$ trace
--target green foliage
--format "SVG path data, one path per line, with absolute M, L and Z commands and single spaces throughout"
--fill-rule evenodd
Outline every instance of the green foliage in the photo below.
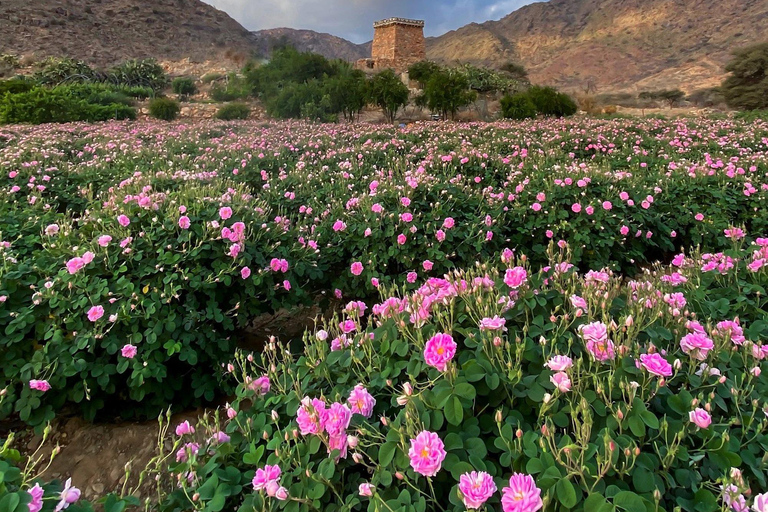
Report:
M 99 85 L 65 85 L 52 88 L 35 87 L 25 92 L 5 95 L 0 101 L 0 124 L 23 123 L 37 124 L 48 123 L 59 123 L 79 121 L 105 121 L 111 119 L 135 119 L 136 113 L 128 98 L 121 94 Z
M 149 113 L 153 118 L 169 121 L 176 119 L 180 111 L 180 107 L 178 102 L 169 98 L 163 97 L 156 97 L 151 100 L 149 104 Z
M 267 510 L 281 506 L 273 499 L 247 485 L 258 468 L 276 464 L 295 511 L 344 510 L 344 506 L 374 509 L 386 502 L 386 510 L 465 511 L 456 489 L 460 476 L 471 471 L 487 471 L 500 491 L 514 472 L 531 475 L 549 511 L 562 512 L 679 510 L 685 512 L 726 510 L 719 487 L 731 485 L 747 498 L 768 486 L 768 469 L 763 461 L 767 439 L 765 413 L 768 380 L 756 376 L 767 367 L 762 357 L 753 355 L 768 334 L 767 272 L 750 273 L 744 264 L 756 246 L 727 249 L 737 267 L 728 272 L 702 271 L 701 253 L 692 254 L 684 268 L 657 267 L 632 284 L 606 272 L 598 278 L 578 276 L 567 266 L 568 251 L 550 243 L 548 268 L 540 270 L 529 267 L 523 258 L 455 272 L 409 293 L 386 289 L 380 297 L 379 312 L 367 318 L 351 311 L 324 322 L 321 331 L 305 333 L 302 351 L 277 343 L 258 354 L 238 354 L 232 374 L 239 384 L 227 413 L 231 420 L 200 422 L 194 435 L 186 435 L 161 456 L 171 455 L 185 443 L 199 443 L 197 453 L 170 463 L 171 481 L 181 483 L 159 506 L 165 512 L 190 509 Z M 327 432 L 299 434 L 298 412 L 304 398 L 356 406 L 349 394 L 359 383 L 376 399 L 371 415 L 352 414 L 340 450 L 331 449 Z M 415 471 L 409 455 L 412 440 L 423 430 L 437 434 L 446 453 L 438 472 L 428 480 Z M 426 363 L 425 345 L 438 333 L 450 334 L 457 347 L 444 372 Z M 690 332 L 694 314 L 716 346 L 703 360 L 682 350 L 680 339 Z M 591 355 L 583 327 L 601 321 L 613 352 L 603 363 Z M 716 326 L 718 322 L 738 318 L 746 339 L 739 342 Z M 638 362 L 652 353 L 669 365 L 665 378 Z M 678 292 L 689 299 L 685 315 L 659 298 Z M 711 425 L 700 428 L 689 418 L 692 410 L 711 411 Z M 553 356 L 568 356 L 572 363 L 560 373 L 546 366 Z M 676 272 L 688 281 L 675 286 L 659 278 Z M 512 267 L 527 274 L 520 284 L 506 279 Z M 371 483 L 375 494 L 368 499 L 358 494 L 360 483 Z M 487 510 L 501 510 L 498 491 L 486 503 Z M 482 319 L 503 319 L 504 327 L 484 328 Z M 268 392 L 253 384 L 258 376 L 269 377 Z M 222 444 L 210 441 L 220 428 L 230 439 Z M 569 379 L 566 388 L 557 388 L 555 375 Z M 183 477 L 189 473 L 199 478 L 192 485 Z M 584 300 L 584 306 L 574 305 L 573 296 Z M 332 348 L 341 338 L 344 348 Z
M 155 59 L 148 58 L 146 59 L 136 59 L 128 60 L 112 68 L 108 72 L 108 80 L 113 83 L 131 86 L 149 87 L 155 91 L 160 91 L 168 87 L 169 79 L 163 68 Z
M 250 114 L 250 107 L 242 103 L 230 103 L 223 106 L 216 112 L 216 118 L 222 120 L 240 120 L 247 119 Z
M 435 62 L 425 60 L 412 64 L 408 69 L 408 73 L 409 79 L 416 81 L 423 87 L 425 86 L 434 73 L 443 72 L 443 67 Z
M 317 80 L 313 80 L 303 83 L 290 83 L 286 85 L 274 96 L 269 99 L 266 104 L 268 114 L 273 117 L 285 119 L 291 118 L 296 119 L 302 118 L 326 122 L 335 121 L 336 117 L 332 111 L 330 97 L 324 93 L 321 82 Z
M 182 97 L 188 97 L 197 93 L 197 88 L 195 84 L 193 79 L 188 77 L 178 77 L 173 80 L 172 85 L 172 89 L 174 93 Z
M 730 73 L 721 86 L 722 93 L 729 107 L 742 110 L 751 110 L 768 109 L 768 43 L 762 43 L 736 51 L 733 58 L 726 67 L 726 71 Z
M 489 93 L 493 92 L 508 93 L 520 90 L 526 81 L 515 75 L 511 76 L 508 73 L 500 72 L 484 67 L 479 67 L 468 64 L 464 64 L 451 70 L 467 79 L 469 89 L 482 93 Z
M 388 122 L 393 123 L 400 108 L 407 104 L 409 96 L 409 91 L 407 87 L 397 75 L 391 70 L 387 69 L 376 74 L 369 80 L 368 87 L 368 101 L 376 105 L 381 108 Z
M 366 104 L 367 84 L 364 72 L 360 70 L 352 69 L 348 66 L 342 66 L 339 72 L 323 81 L 323 89 L 330 101 L 329 109 L 331 113 L 336 114 L 341 113 L 346 120 L 351 121 L 355 119 Z
M 528 82 L 528 73 L 524 66 L 520 64 L 512 62 L 509 62 L 504 64 L 501 68 L 502 71 L 508 74 L 513 78 L 519 81 L 524 82 Z
M 684 92 L 678 89 L 673 89 L 669 90 L 644 91 L 639 93 L 638 97 L 642 100 L 662 101 L 667 103 L 671 107 L 673 106 L 686 96 Z
M 308 52 L 300 52 L 291 47 L 284 47 L 274 51 L 268 63 L 257 67 L 253 66 L 244 70 L 245 77 L 254 92 L 264 99 L 268 100 L 278 95 L 280 90 L 292 84 L 305 84 L 311 81 L 322 81 L 325 77 L 334 75 L 338 68 L 321 55 Z
M 210 93 L 210 97 L 216 101 L 226 102 L 240 99 L 244 99 L 251 95 L 251 87 L 246 78 L 234 73 L 230 73 L 223 82 L 218 81 L 211 86 Z
M 35 83 L 31 80 L 19 77 L 0 81 L 0 99 L 7 93 L 16 94 L 30 91 L 35 87 Z
M 52 58 L 48 58 L 40 64 L 40 68 L 33 75 L 33 79 L 39 84 L 53 86 L 68 83 L 90 83 L 103 81 L 105 76 L 92 68 L 85 62 L 68 58 L 60 59 Z
M 502 117 L 517 120 L 522 120 L 536 117 L 537 113 L 536 105 L 533 102 L 527 93 L 516 93 L 516 94 L 504 96 L 501 100 Z
M 424 89 L 423 96 L 423 102 L 432 112 L 436 112 L 445 118 L 449 117 L 453 118 L 460 109 L 472 103 L 477 97 L 477 93 L 469 89 L 469 80 L 459 73 L 439 71 L 432 74 L 428 80 Z
M 578 107 L 573 99 L 565 93 L 561 93 L 550 87 L 533 86 L 528 89 L 526 93 L 536 107 L 537 112 L 548 117 L 564 117 L 573 115 L 578 111 Z

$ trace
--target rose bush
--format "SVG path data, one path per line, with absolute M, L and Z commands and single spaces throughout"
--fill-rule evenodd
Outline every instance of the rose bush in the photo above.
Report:
M 768 355 L 767 237 L 748 241 L 729 232 L 722 240 L 731 247 L 720 253 L 679 253 L 670 265 L 650 268 L 632 280 L 624 280 L 605 268 L 576 273 L 567 242 L 548 246 L 549 264 L 535 270 L 526 256 L 505 251 L 501 259 L 420 282 L 417 288 L 385 288 L 377 304 L 350 302 L 343 314 L 305 334 L 303 350 L 297 353 L 273 339 L 262 354 L 240 354 L 228 370 L 238 381 L 236 400 L 198 425 L 179 425 L 169 467 L 174 477 L 159 510 L 230 510 L 419 511 L 475 509 L 532 512 L 539 510 L 629 511 L 682 510 L 687 512 L 764 510 L 768 487 L 768 381 L 763 373 Z
M 768 230 L 765 122 L 727 119 L 645 120 L 581 120 L 459 125 L 424 124 L 402 129 L 355 125 L 220 123 L 185 124 L 123 123 L 4 128 L 0 135 L 0 224 L 2 264 L 0 271 L 0 386 L 9 393 L 0 415 L 18 414 L 30 424 L 41 425 L 63 407 L 78 407 L 90 418 L 109 404 L 104 414 L 151 415 L 170 402 L 179 407 L 210 399 L 222 390 L 218 374 L 236 346 L 242 327 L 259 314 L 317 301 L 324 294 L 353 299 L 375 298 L 378 286 L 401 285 L 412 291 L 422 279 L 497 258 L 507 246 L 524 248 L 532 265 L 545 264 L 547 243 L 561 238 L 570 242 L 572 263 L 584 268 L 607 268 L 630 276 L 657 259 L 668 261 L 683 247 L 697 246 L 714 253 L 730 246 L 722 231 L 736 225 L 756 234 Z M 50 389 L 32 388 L 31 381 L 46 381 Z M 489 317 L 486 332 L 499 320 Z

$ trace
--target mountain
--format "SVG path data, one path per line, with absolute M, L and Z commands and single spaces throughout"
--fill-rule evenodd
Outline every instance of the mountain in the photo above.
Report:
M 663 88 L 681 88 L 688 91 L 719 85 L 725 73 L 723 68 L 733 49 L 755 42 L 768 40 L 768 0 L 552 0 L 525 6 L 500 20 L 468 25 L 439 37 L 427 40 L 428 59 L 446 62 L 460 61 L 495 66 L 511 61 L 521 63 L 528 69 L 533 82 L 557 86 L 569 90 L 583 90 L 591 83 L 598 92 L 633 92 Z
M 371 43 L 357 44 L 333 35 L 307 30 L 301 30 L 286 28 L 276 28 L 253 32 L 257 51 L 261 55 L 267 56 L 276 45 L 289 44 L 301 51 L 309 51 L 323 55 L 328 58 L 346 60 L 351 62 L 371 56 Z
M 225 13 L 199 0 L 0 0 L 0 53 L 20 55 L 34 55 L 37 59 L 48 56 L 65 56 L 83 60 L 95 65 L 107 66 L 129 58 L 155 57 L 159 60 L 179 60 L 202 61 L 219 59 L 223 56 L 241 60 L 253 53 L 254 39 L 250 32 Z

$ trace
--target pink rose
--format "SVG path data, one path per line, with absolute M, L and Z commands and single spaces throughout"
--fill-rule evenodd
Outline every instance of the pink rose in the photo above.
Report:
M 358 276 L 363 272 L 364 268 L 361 262 L 357 261 L 358 262 L 353 262 L 351 265 L 350 270 L 353 275 Z
M 425 346 L 424 355 L 426 363 L 442 372 L 446 370 L 448 362 L 454 357 L 457 346 L 451 335 L 443 333 L 438 333 L 428 340 Z
M 426 477 L 433 477 L 438 473 L 447 454 L 444 448 L 444 444 L 436 433 L 427 431 L 423 431 L 410 441 L 411 445 L 409 451 L 410 464 L 414 471 Z
M 668 377 L 673 374 L 672 367 L 667 360 L 663 358 L 660 354 L 655 352 L 651 354 L 642 354 L 640 357 L 640 365 L 650 373 L 657 376 L 664 377 Z
M 562 393 L 570 392 L 571 386 L 571 382 L 567 374 L 567 373 L 561 371 L 556 373 L 550 377 L 550 380 L 555 387 Z
M 38 391 L 45 392 L 51 389 L 51 387 L 47 380 L 37 380 L 33 379 L 29 381 L 29 385 L 30 389 L 36 390 Z
M 459 489 L 462 495 L 462 499 L 467 509 L 478 509 L 496 492 L 497 488 L 490 474 L 483 472 L 472 472 L 461 474 L 459 481 Z
M 131 344 L 125 344 L 121 349 L 121 355 L 126 358 L 129 359 L 133 359 L 137 354 L 137 347 Z
M 712 421 L 711 416 L 705 409 L 701 408 L 697 408 L 689 412 L 689 420 L 696 425 L 699 429 L 705 429 L 710 426 Z
M 541 490 L 537 487 L 533 478 L 529 475 L 518 473 L 514 473 L 510 479 L 509 486 L 502 489 L 502 508 L 503 512 L 535 512 L 542 508 L 543 504 L 540 496 Z
M 92 322 L 98 321 L 104 314 L 104 309 L 101 305 L 97 305 L 90 308 L 87 314 L 88 319 Z

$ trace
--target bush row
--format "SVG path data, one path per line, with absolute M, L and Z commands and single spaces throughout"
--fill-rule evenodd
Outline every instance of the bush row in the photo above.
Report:
M 170 402 L 179 406 L 214 398 L 220 390 L 218 375 L 248 324 L 257 315 L 337 296 L 363 299 L 377 295 L 377 286 L 395 284 L 414 289 L 416 281 L 497 257 L 506 248 L 524 248 L 531 263 L 545 264 L 549 241 L 566 240 L 572 248 L 572 263 L 583 269 L 607 268 L 628 275 L 656 260 L 668 260 L 683 247 L 724 249 L 723 231 L 737 225 L 753 233 L 768 233 L 766 210 L 765 123 L 728 120 L 547 120 L 519 124 L 419 125 L 404 130 L 330 125 L 284 124 L 123 125 L 24 128 L 0 133 L 0 159 L 10 171 L 0 178 L 3 264 L 0 276 L 1 378 L 9 396 L 1 414 L 18 413 L 24 421 L 40 425 L 65 406 L 78 406 L 91 418 L 98 412 L 149 415 Z M 28 386 L 31 381 L 47 380 L 53 388 L 43 394 Z

